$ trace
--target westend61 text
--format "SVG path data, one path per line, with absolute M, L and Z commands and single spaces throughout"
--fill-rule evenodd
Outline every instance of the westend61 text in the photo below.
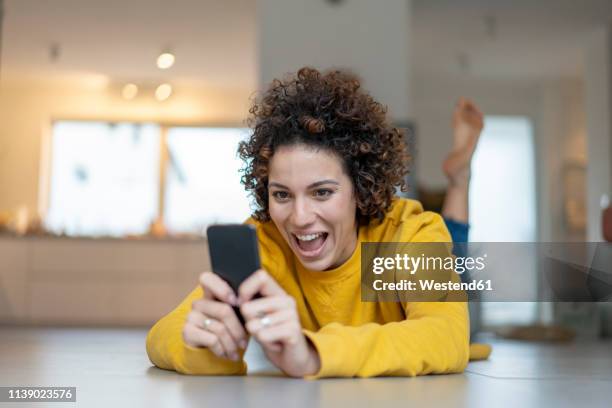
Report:
M 452 291 L 493 291 L 491 280 L 476 280 L 469 282 L 456 282 L 452 281 L 444 282 L 440 282 L 433 280 L 419 280 L 418 288 L 416 282 L 408 280 L 402 280 L 395 282 L 385 282 L 381 279 L 373 281 L 373 288 L 377 291 L 412 291 L 421 290 Z

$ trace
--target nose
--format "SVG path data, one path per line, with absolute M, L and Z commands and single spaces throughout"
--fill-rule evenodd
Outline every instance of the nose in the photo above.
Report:
M 316 217 L 313 209 L 307 199 L 298 197 L 294 201 L 291 216 L 291 222 L 295 227 L 302 228 L 313 223 Z

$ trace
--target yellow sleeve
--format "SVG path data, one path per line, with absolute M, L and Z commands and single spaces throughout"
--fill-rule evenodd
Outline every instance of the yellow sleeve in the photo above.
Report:
M 146 341 L 146 348 L 149 359 L 156 366 L 163 369 L 173 370 L 183 374 L 216 375 L 242 375 L 246 373 L 247 369 L 246 363 L 242 360 L 242 351 L 240 360 L 236 362 L 218 357 L 207 348 L 194 348 L 185 344 L 182 337 L 182 331 L 193 301 L 202 298 L 203 292 L 202 287 L 197 287 L 171 312 L 156 323 L 148 333 Z
M 371 323 L 356 327 L 344 326 L 337 323 L 328 324 L 316 332 L 305 330 L 305 334 L 310 340 L 318 351 L 321 363 L 320 371 L 310 378 L 335 377 L 412 376 L 434 373 L 450 373 L 463 371 L 467 364 L 469 355 L 469 336 L 467 307 L 465 303 L 422 302 L 407 305 L 409 318 L 403 321 L 383 324 Z
M 407 316 L 405 320 L 383 324 L 370 323 L 359 326 L 346 326 L 336 323 L 328 324 L 316 332 L 304 330 L 305 334 L 317 349 L 321 363 L 320 371 L 310 378 L 332 377 L 413 376 L 434 373 L 451 373 L 463 371 L 468 363 L 469 355 L 469 317 L 466 302 L 411 302 L 403 305 Z M 416 231 L 408 237 L 402 235 L 401 242 L 451 242 L 450 236 L 441 216 L 431 213 L 421 213 L 416 222 L 420 223 Z

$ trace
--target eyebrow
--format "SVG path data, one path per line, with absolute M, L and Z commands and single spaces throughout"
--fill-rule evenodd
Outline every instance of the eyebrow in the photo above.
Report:
M 317 187 L 321 185 L 328 184 L 340 185 L 340 183 L 334 180 L 330 179 L 328 179 L 324 180 L 318 181 L 307 186 L 307 189 L 309 189 Z M 290 188 L 282 184 L 275 182 L 270 182 L 268 186 L 269 187 L 276 187 L 288 190 L 290 190 Z

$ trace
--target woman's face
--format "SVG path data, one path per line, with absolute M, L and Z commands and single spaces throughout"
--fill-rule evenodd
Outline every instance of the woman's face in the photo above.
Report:
M 352 255 L 357 243 L 356 203 L 351 179 L 343 170 L 341 159 L 332 153 L 303 145 L 282 146 L 276 150 L 269 163 L 269 212 L 271 218 L 293 251 L 307 269 L 321 271 L 334 268 L 342 264 Z

